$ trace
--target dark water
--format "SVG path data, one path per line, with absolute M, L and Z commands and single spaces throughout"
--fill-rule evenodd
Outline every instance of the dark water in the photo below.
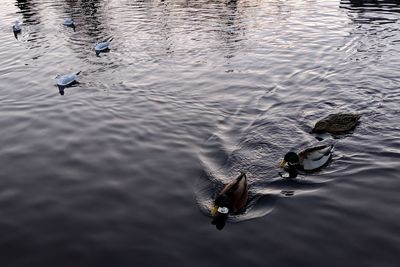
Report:
M 26 0 L 22 1 L 1 1 L 0 6 L 0 260 L 0 266 L 294 266 L 398 266 L 400 259 L 400 139 L 399 132 L 400 6 L 397 1 L 252 1 L 131 1 L 127 0 L 89 1 Z M 278 176 L 277 162 L 290 149 L 298 150 L 319 142 L 307 133 L 318 118 L 339 111 L 361 112 L 363 120 L 353 133 L 338 137 L 333 162 L 321 172 L 292 181 L 282 181 Z M 215 230 L 207 214 L 211 200 L 220 185 L 242 170 L 248 171 L 251 199 L 246 213 L 232 218 L 223 231 Z M 54 76 L 80 70 L 79 83 L 59 95 Z M 109 36 L 114 36 L 110 52 L 96 56 L 93 49 L 95 43 Z M 15 20 L 24 22 L 22 32 L 15 38 L 10 27 Z M 65 17 L 73 17 L 77 25 L 76 30 L 61 25 Z

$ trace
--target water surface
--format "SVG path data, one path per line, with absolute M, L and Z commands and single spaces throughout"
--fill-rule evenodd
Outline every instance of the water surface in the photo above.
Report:
M 0 2 L 0 148 L 0 266 L 353 266 L 397 266 L 400 252 L 400 191 L 399 86 L 400 53 L 399 17 L 400 7 L 397 1 L 259 1 L 255 0 L 219 1 L 131 1 L 127 0 L 85 1 L 26 0 Z M 278 177 L 277 162 L 288 150 L 298 150 L 318 143 L 316 139 L 308 133 L 314 122 L 325 115 L 340 111 L 362 113 L 361 124 L 351 133 L 336 137 L 336 150 L 331 164 L 322 171 L 293 181 L 284 181 Z M 208 214 L 209 205 L 221 185 L 237 175 L 239 171 L 248 171 L 251 199 L 246 213 L 233 217 L 222 232 L 215 229 Z M 55 75 L 82 71 L 78 83 L 61 94 L 55 84 Z M 110 53 L 95 55 L 94 44 L 113 35 Z M 14 36 L 11 26 L 16 19 L 24 23 L 21 34 Z M 76 22 L 76 31 L 62 25 L 63 19 L 71 16 Z

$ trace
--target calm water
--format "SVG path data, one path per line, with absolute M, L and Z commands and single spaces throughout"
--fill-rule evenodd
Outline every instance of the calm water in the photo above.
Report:
M 0 2 L 0 167 L 0 266 L 11 266 L 256 266 L 398 266 L 400 259 L 400 108 L 400 32 L 400 5 L 395 1 L 345 1 L 321 0 L 157 1 L 111 0 L 107 1 L 5 0 Z M 278 176 L 277 162 L 290 149 L 298 150 L 317 143 L 316 139 L 307 133 L 318 118 L 339 111 L 359 112 L 363 115 L 361 124 L 353 133 L 339 137 L 332 163 L 321 172 L 292 181 L 282 181 Z M 211 200 L 222 183 L 237 175 L 240 170 L 248 171 L 251 199 L 246 213 L 233 218 L 221 232 L 212 227 L 208 211 Z M 82 70 L 78 83 L 60 96 L 54 76 Z M 110 52 L 96 56 L 93 49 L 95 43 L 109 36 L 114 36 Z M 24 22 L 22 32 L 15 38 L 10 27 L 15 20 Z M 62 25 L 65 17 L 74 17 L 77 26 L 75 31 Z

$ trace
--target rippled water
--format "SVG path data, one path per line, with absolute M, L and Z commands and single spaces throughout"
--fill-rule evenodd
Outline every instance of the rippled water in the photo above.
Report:
M 399 91 L 400 47 L 399 20 L 400 6 L 397 1 L 335 1 L 331 0 L 287 1 L 252 0 L 222 1 L 131 1 L 127 0 L 89 1 L 26 0 L 22 1 L 0 1 L 0 148 L 0 266 L 361 266 L 398 266 L 400 250 L 400 180 Z M 278 176 L 277 162 L 290 149 L 299 150 L 319 142 L 307 132 L 317 119 L 340 110 L 362 113 L 362 122 L 353 133 L 335 137 L 337 144 L 332 163 L 321 172 L 285 182 Z M 221 232 L 210 224 L 209 206 L 218 189 L 242 170 L 249 172 L 250 200 L 246 213 L 233 217 Z M 55 75 L 82 71 L 78 83 L 60 95 L 55 83 Z M 95 43 L 113 35 L 110 52 L 96 56 L 93 50 Z M 10 26 L 17 20 L 23 22 L 22 32 L 15 37 Z M 62 25 L 63 19 L 71 16 L 77 24 L 75 31 Z

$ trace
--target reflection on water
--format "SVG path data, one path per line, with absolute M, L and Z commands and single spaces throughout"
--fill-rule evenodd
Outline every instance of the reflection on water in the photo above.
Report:
M 388 0 L 381 1 L 347 0 L 345 1 L 341 0 L 341 8 L 348 9 L 349 11 L 349 15 L 355 23 L 361 23 L 384 24 L 391 23 L 395 23 L 398 19 L 397 15 L 400 11 L 400 3 L 397 1 L 386 1 Z
M 105 1 L 97 0 L 91 0 L 87 1 L 67 1 L 60 6 L 56 7 L 64 13 L 65 18 L 71 18 L 75 20 L 75 25 L 78 29 L 74 28 L 77 34 L 67 36 L 71 39 L 71 49 L 75 52 L 81 53 L 80 58 L 85 59 L 90 49 L 93 50 L 96 43 L 111 35 L 111 33 L 104 24 L 107 22 L 106 7 Z
M 356 10 L 359 12 L 369 11 L 386 12 L 388 11 L 393 12 L 399 12 L 398 8 L 400 4 L 397 0 L 342 0 L 341 3 L 341 7 L 346 8 L 352 10 Z
M 398 40 L 397 36 L 393 33 L 397 30 L 398 14 L 400 10 L 400 4 L 392 1 L 341 1 L 341 8 L 348 10 L 347 14 L 354 24 L 354 27 L 350 34 L 349 42 L 344 47 L 345 50 L 349 52 L 349 57 L 355 60 L 363 60 L 371 57 L 380 60 L 385 60 L 385 57 L 390 55 L 393 52 L 385 53 L 395 48 L 391 45 Z
M 16 1 L 16 5 L 20 10 L 21 11 L 16 13 L 22 13 L 24 23 L 28 23 L 33 25 L 36 24 L 40 24 L 40 18 L 38 15 L 38 8 L 35 2 L 36 1 L 26 0 L 18 0 Z
M 0 194 L 0 262 L 5 266 L 243 266 L 312 266 L 329 264 L 337 266 L 396 266 L 400 245 L 398 220 L 400 200 L 398 174 L 400 153 L 398 104 L 400 100 L 398 72 L 400 45 L 398 30 L 398 3 L 394 1 L 303 1 L 257 0 L 215 1 L 134 1 L 122 0 L 100 1 L 31 1 L 1 1 L 0 16 L 7 26 L 1 31 L 0 102 L 1 153 Z M 292 180 L 284 180 L 279 177 L 277 164 L 288 150 L 300 151 L 320 142 L 308 133 L 317 120 L 340 111 L 361 113 L 363 121 L 354 131 L 339 137 L 331 164 L 319 172 Z M 218 191 L 240 171 L 248 172 L 249 200 L 245 213 L 233 216 L 222 232 L 210 225 L 209 208 Z M 59 73 L 72 73 L 77 71 L 84 73 L 75 86 L 64 90 L 56 87 L 54 77 Z M 98 58 L 94 50 L 95 43 L 113 36 L 112 49 Z M 17 40 L 12 36 L 10 26 L 16 20 L 24 21 L 24 26 Z M 62 25 L 64 18 L 74 18 L 76 31 Z
M 226 7 L 222 8 L 221 13 L 216 15 L 220 18 L 218 18 L 221 22 L 221 23 L 217 31 L 221 39 L 225 42 L 224 46 L 226 49 L 227 54 L 225 56 L 227 59 L 227 65 L 229 65 L 230 58 L 234 57 L 236 52 L 239 45 L 241 44 L 237 44 L 245 39 L 245 26 L 240 18 L 241 14 L 240 10 L 238 10 L 238 2 L 235 0 L 231 0 L 226 3 Z

